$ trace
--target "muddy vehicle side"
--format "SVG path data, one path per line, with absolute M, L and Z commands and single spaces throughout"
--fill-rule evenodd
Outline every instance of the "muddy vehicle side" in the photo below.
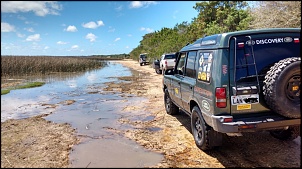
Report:
M 178 114 L 180 109 L 190 116 L 191 120 L 191 126 L 196 145 L 203 150 L 207 150 L 221 145 L 223 133 L 229 136 L 240 136 L 245 132 L 255 132 L 263 130 L 268 130 L 273 137 L 283 140 L 292 140 L 296 138 L 300 135 L 300 125 L 301 121 L 300 100 L 301 73 L 300 68 L 301 64 L 300 45 L 300 28 L 274 28 L 270 29 L 247 30 L 213 35 L 202 38 L 193 43 L 182 48 L 177 54 L 177 61 L 174 69 L 166 71 L 163 80 L 163 86 L 165 106 L 168 114 Z

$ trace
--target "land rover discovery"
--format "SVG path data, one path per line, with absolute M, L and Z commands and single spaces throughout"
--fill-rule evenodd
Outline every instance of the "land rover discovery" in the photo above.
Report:
M 300 100 L 301 72 L 300 38 L 301 28 L 273 28 L 269 29 L 261 29 L 240 31 L 218 34 L 204 37 L 182 48 L 177 54 L 177 60 L 173 70 L 167 70 L 163 78 L 163 87 L 165 107 L 167 113 L 171 115 L 179 113 L 179 108 L 191 118 L 191 126 L 192 132 L 196 145 L 203 150 L 207 150 L 217 146 L 221 146 L 223 135 L 234 136 L 242 136 L 242 133 L 249 132 L 268 131 L 274 137 L 283 140 L 292 140 L 300 136 L 300 125 L 301 121 Z

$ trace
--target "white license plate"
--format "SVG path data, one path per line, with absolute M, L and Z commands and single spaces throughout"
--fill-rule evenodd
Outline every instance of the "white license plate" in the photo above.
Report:
M 231 103 L 232 105 L 247 104 L 252 104 L 259 103 L 259 95 L 257 94 L 254 94 L 250 95 L 245 95 L 231 96 Z

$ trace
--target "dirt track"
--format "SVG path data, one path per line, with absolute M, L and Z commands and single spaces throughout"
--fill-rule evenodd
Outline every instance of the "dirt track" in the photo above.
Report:
M 111 90 L 134 94 L 139 96 L 148 98 L 148 101 L 143 104 L 130 106 L 124 108 L 125 111 L 140 109 L 146 111 L 146 116 L 154 115 L 154 119 L 150 121 L 132 121 L 128 119 L 120 119 L 120 123 L 129 123 L 135 126 L 135 130 L 119 131 L 148 149 L 164 154 L 165 161 L 153 167 L 184 167 L 205 168 L 244 167 L 293 167 L 298 168 L 301 164 L 301 139 L 300 137 L 293 141 L 289 142 L 285 142 L 272 138 L 268 132 L 252 133 L 248 133 L 241 137 L 226 137 L 222 146 L 216 149 L 206 152 L 204 152 L 197 148 L 194 142 L 190 127 L 190 119 L 184 114 L 172 116 L 166 114 L 164 107 L 162 87 L 162 75 L 158 75 L 150 66 L 140 66 L 137 61 L 127 60 L 129 61 L 116 61 L 132 69 L 139 71 L 138 75 L 129 79 L 133 83 L 108 84 L 107 91 Z M 1 124 L 1 167 L 68 167 L 68 152 L 74 144 L 77 144 L 78 140 L 73 134 L 74 130 L 67 124 L 57 124 L 49 122 L 38 116 L 31 118 L 20 120 L 9 120 Z M 35 123 L 35 125 L 30 124 Z

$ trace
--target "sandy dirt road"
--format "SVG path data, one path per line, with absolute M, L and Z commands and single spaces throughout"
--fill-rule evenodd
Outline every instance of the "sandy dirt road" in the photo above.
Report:
M 120 91 L 124 93 L 133 94 L 148 99 L 139 105 L 131 105 L 124 108 L 125 112 L 139 109 L 146 112 L 146 117 L 153 116 L 152 120 L 142 121 L 123 118 L 118 121 L 136 126 L 134 130 L 116 131 L 135 141 L 146 148 L 164 154 L 164 160 L 159 164 L 155 168 L 170 167 L 218 168 L 237 167 L 292 167 L 297 168 L 301 166 L 301 138 L 299 137 L 293 141 L 287 142 L 278 140 L 270 136 L 268 132 L 250 133 L 245 134 L 241 137 L 225 137 L 223 145 L 213 150 L 205 152 L 197 148 L 194 142 L 191 132 L 189 117 L 183 113 L 173 116 L 166 114 L 164 106 L 162 86 L 162 75 L 156 74 L 150 65 L 140 66 L 137 61 L 129 60 L 115 61 L 139 72 L 132 77 L 130 83 L 108 83 L 107 91 Z M 56 124 L 45 120 L 39 116 L 34 117 L 21 120 L 9 120 L 1 124 L 1 167 L 68 167 L 68 153 L 73 145 L 78 143 L 78 139 L 73 134 L 75 131 L 67 124 Z

